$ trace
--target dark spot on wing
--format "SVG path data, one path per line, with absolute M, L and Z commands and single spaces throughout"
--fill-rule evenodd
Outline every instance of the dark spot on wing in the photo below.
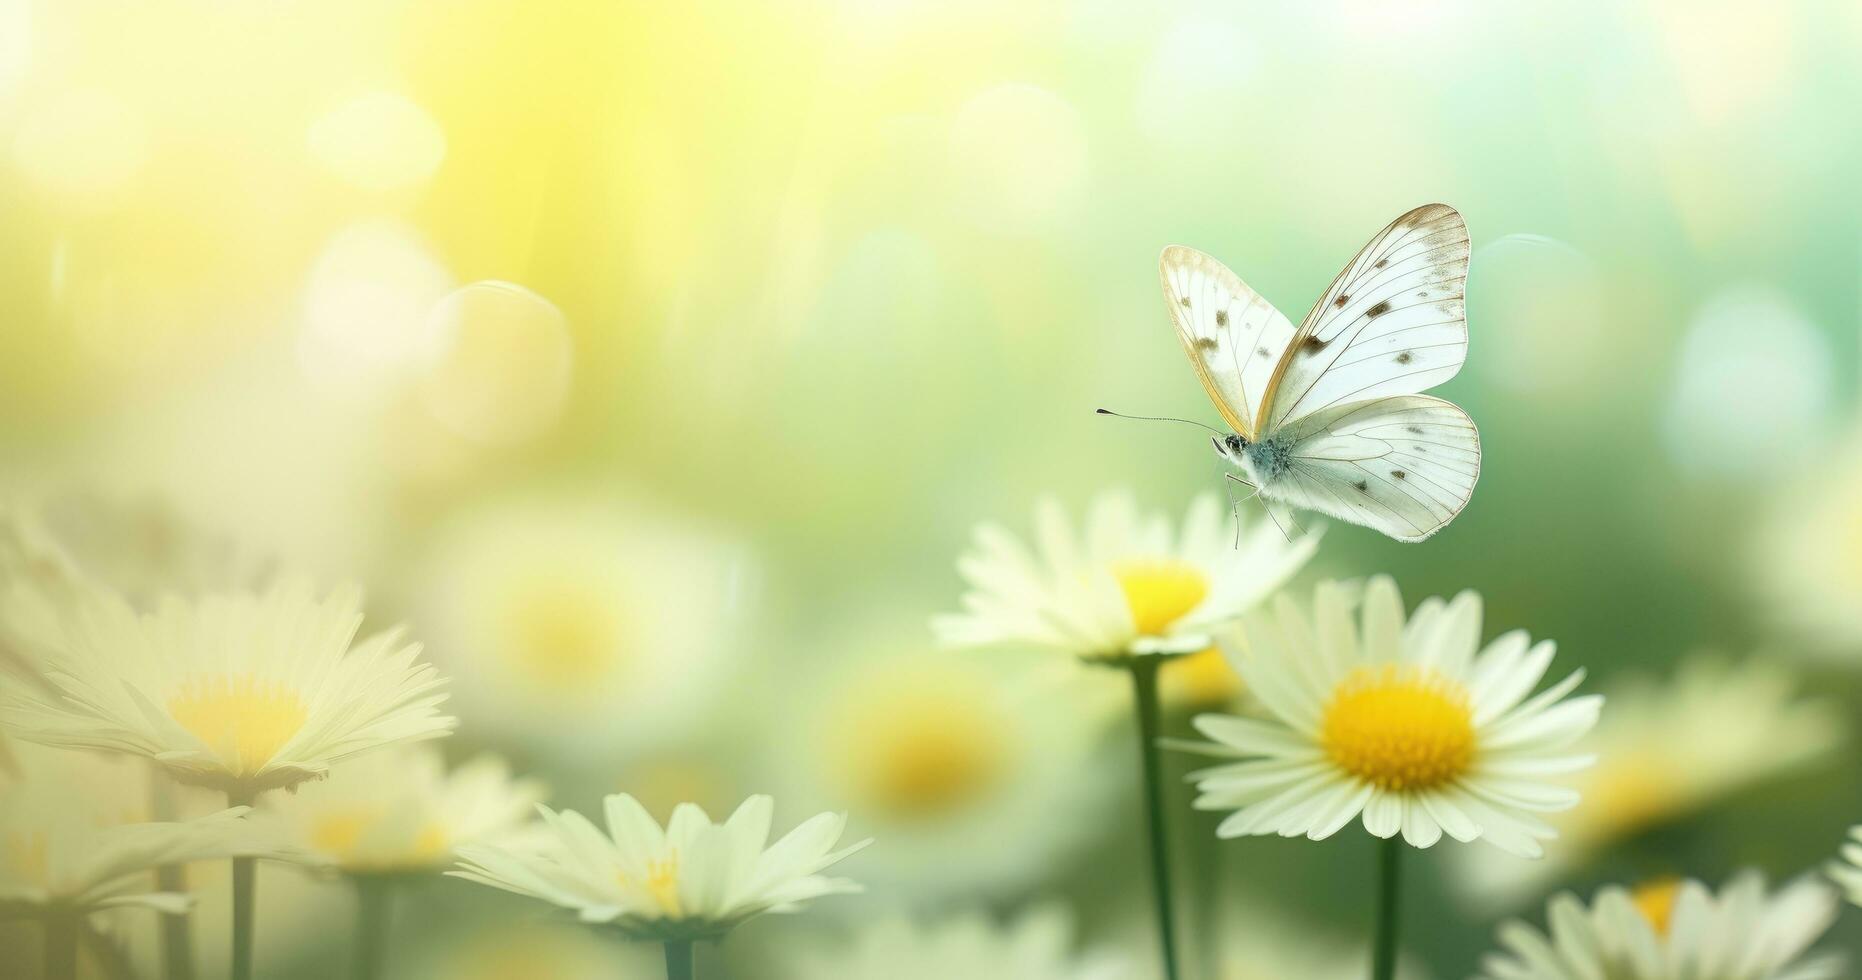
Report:
M 1180 305 L 1185 308 L 1189 308 L 1191 304 L 1189 297 L 1181 297 L 1179 300 Z
M 1366 316 L 1372 318 L 1380 316 L 1389 311 L 1390 307 L 1388 301 L 1381 301 L 1366 311 Z
M 1398 480 L 1402 480 L 1406 479 L 1406 472 L 1402 470 L 1391 470 L 1391 476 Z
M 1204 337 L 1199 337 L 1194 342 L 1198 350 L 1205 352 L 1213 352 L 1219 349 L 1219 344 L 1215 339 Z
M 1218 310 L 1215 317 L 1215 322 L 1218 327 L 1227 327 L 1229 319 L 1227 310 Z
M 1269 349 L 1265 347 L 1259 347 L 1257 350 L 1257 356 L 1264 357 L 1268 357 L 1272 355 Z
M 1307 356 L 1313 356 L 1319 354 L 1328 346 L 1328 342 L 1314 335 L 1308 334 L 1301 344 L 1301 352 Z
M 1349 294 L 1345 294 L 1341 293 L 1336 299 L 1334 304 L 1336 308 L 1343 308 L 1350 300 Z
M 1413 359 L 1413 354 L 1409 351 L 1403 351 L 1396 355 L 1395 361 L 1400 364 L 1409 364 Z
M 1419 426 L 1411 425 L 1406 427 L 1407 431 L 1413 434 L 1418 435 L 1423 434 L 1423 430 Z
M 1383 269 L 1387 264 L 1387 258 L 1381 258 L 1375 262 L 1373 267 L 1376 269 Z
M 1354 483 L 1353 485 L 1355 489 L 1362 493 L 1368 493 L 1368 481 L 1360 480 Z

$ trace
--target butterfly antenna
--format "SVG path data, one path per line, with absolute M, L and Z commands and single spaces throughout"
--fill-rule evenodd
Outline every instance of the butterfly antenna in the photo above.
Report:
M 1219 436 L 1226 435 L 1223 431 L 1207 424 L 1192 420 L 1169 417 L 1153 417 L 1129 415 L 1116 412 L 1103 408 L 1098 408 L 1095 413 L 1130 420 L 1161 421 L 1174 422 L 1194 425 L 1205 429 Z
M 1240 549 L 1242 527 L 1239 511 L 1241 505 L 1257 498 L 1259 494 L 1259 488 L 1248 481 L 1232 473 L 1224 473 L 1224 487 L 1231 502 L 1231 519 L 1235 525 L 1234 550 Z M 1233 496 L 1231 483 L 1239 483 L 1250 488 L 1252 492 L 1246 497 L 1238 499 Z

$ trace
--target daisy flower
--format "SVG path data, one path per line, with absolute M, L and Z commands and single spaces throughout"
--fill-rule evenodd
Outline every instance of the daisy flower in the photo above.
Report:
M 1091 661 L 1120 661 L 1137 656 L 1193 654 L 1213 647 L 1215 627 L 1241 615 L 1285 583 L 1315 552 L 1317 535 L 1306 535 L 1290 542 L 1273 526 L 1259 522 L 1235 530 L 1227 521 L 1228 512 L 1212 493 L 1196 497 L 1175 534 L 1165 514 L 1141 512 L 1129 493 L 1111 492 L 1099 495 L 1089 506 L 1083 528 L 1077 532 L 1056 502 L 1046 500 L 1036 508 L 1033 547 L 993 523 L 977 528 L 972 549 L 960 559 L 957 568 L 971 589 L 961 599 L 965 611 L 936 618 L 934 627 L 942 639 L 954 645 L 1027 646 L 1067 653 Z
M 383 746 L 447 735 L 455 720 L 438 712 L 441 679 L 396 628 L 356 641 L 362 620 L 360 592 L 345 588 L 320 599 L 303 583 L 283 583 L 262 594 L 219 594 L 188 601 L 170 597 L 153 613 L 140 615 L 114 596 L 92 594 L 63 612 L 55 659 L 45 666 L 52 692 L 17 685 L 0 703 L 0 718 L 18 738 L 49 745 L 120 752 L 153 758 L 181 781 L 221 790 L 238 800 L 324 776 L 332 763 Z
M 301 863 L 354 876 L 415 873 L 441 870 L 452 864 L 457 846 L 505 837 L 528 822 L 544 792 L 538 783 L 513 779 L 503 759 L 483 755 L 448 771 L 439 751 L 428 743 L 376 752 L 336 768 L 327 780 L 305 784 L 293 794 L 268 798 L 249 818 L 252 824 Z
M 1115 789 L 1098 754 L 1104 729 L 1101 714 L 1079 710 L 1093 678 L 1075 669 L 1056 675 L 1046 657 L 1021 651 L 986 657 L 965 652 L 931 651 L 895 653 L 887 652 L 832 665 L 820 682 L 803 685 L 813 695 L 797 698 L 781 728 L 799 734 L 777 746 L 770 768 L 784 775 L 784 792 L 810 806 L 850 809 L 885 846 L 861 854 L 848 867 L 864 881 L 924 898 L 1009 894 L 1035 883 L 1092 838 L 1094 821 L 1053 821 L 1055 812 L 1094 812 Z
M 1282 595 L 1271 612 L 1248 617 L 1231 653 L 1237 670 L 1270 717 L 1261 720 L 1205 713 L 1194 724 L 1214 742 L 1193 749 L 1240 760 L 1198 772 L 1198 808 L 1234 810 L 1217 829 L 1222 838 L 1274 833 L 1322 840 L 1359 817 L 1370 834 L 1428 848 L 1445 833 L 1461 842 L 1482 839 L 1516 855 L 1537 856 L 1552 831 L 1536 814 L 1567 809 L 1579 801 L 1576 791 L 1546 781 L 1548 776 L 1584 769 L 1593 759 L 1566 750 L 1597 721 L 1601 697 L 1565 698 L 1582 679 L 1582 670 L 1528 699 L 1553 659 L 1552 642 L 1531 643 L 1523 631 L 1508 632 L 1481 649 L 1482 601 L 1468 591 L 1449 601 L 1426 599 L 1406 621 L 1398 589 L 1388 577 L 1377 577 L 1364 590 L 1361 619 L 1354 622 L 1348 590 L 1330 582 L 1319 585 L 1310 614 Z
M 128 761 L 89 753 L 62 752 L 22 745 L 14 750 L 20 775 L 0 778 L 0 919 L 84 916 L 113 907 L 141 907 L 175 915 L 189 910 L 189 896 L 156 889 L 150 871 L 158 865 L 257 853 L 264 850 L 241 818 L 247 808 L 231 808 L 192 819 L 168 822 L 147 821 L 141 771 Z
M 1828 885 L 1806 878 L 1769 894 L 1759 874 L 1741 874 L 1716 895 L 1697 881 L 1661 880 L 1630 891 L 1616 886 L 1602 890 L 1589 907 L 1568 892 L 1549 902 L 1547 933 L 1515 920 L 1500 927 L 1498 938 L 1503 951 L 1489 955 L 1483 962 L 1482 980 L 1567 980 L 1576 976 L 1611 980 L 1824 980 L 1845 975 L 1842 957 L 1804 955 L 1835 919 L 1837 899 Z
M 1801 770 L 1836 751 L 1848 727 L 1836 703 L 1797 696 L 1798 680 L 1792 671 L 1774 661 L 1755 657 L 1736 664 L 1714 656 L 1694 656 L 1683 662 L 1671 679 L 1661 683 L 1643 677 L 1614 682 L 1604 693 L 1610 709 L 1579 746 L 1597 755 L 1596 765 L 1572 777 L 1584 805 L 1546 818 L 1557 833 L 1538 862 L 1469 853 L 1456 854 L 1455 869 L 1470 894 L 1482 901 L 1516 903 L 1545 893 L 1547 887 L 1590 859 L 1649 830 L 1683 819 L 1745 788 Z
M 487 734 L 564 757 L 586 758 L 594 752 L 650 751 L 691 735 L 724 690 L 745 648 L 731 636 L 750 590 L 751 566 L 743 549 L 711 528 L 650 506 L 567 494 L 540 494 L 510 498 L 466 512 L 441 530 L 430 556 L 429 586 L 418 604 L 420 626 L 453 679 L 457 708 Z
M 1841 847 L 1839 859 L 1829 863 L 1826 870 L 1829 877 L 1842 889 L 1847 900 L 1852 904 L 1862 906 L 1862 825 L 1851 828 L 1848 835 L 1849 840 Z
M 790 969 L 783 974 L 800 980 L 832 976 L 844 980 L 945 980 L 958 977 L 1012 977 L 1018 980 L 1118 980 L 1132 975 L 1128 967 L 1114 956 L 1074 953 L 1075 929 L 1071 916 L 1059 907 L 1043 906 L 1021 914 L 1018 918 L 999 924 L 981 912 L 961 913 L 925 923 L 895 913 L 871 922 L 849 940 L 836 945 L 818 944 L 790 955 Z
M 824 813 L 807 820 L 773 845 L 768 843 L 774 803 L 769 796 L 750 796 L 724 823 L 715 823 L 696 805 L 681 804 L 663 829 L 632 796 L 617 794 L 605 798 L 606 834 L 575 811 L 555 812 L 539 804 L 544 824 L 536 839 L 518 844 L 479 844 L 460 847 L 461 869 L 448 874 L 538 899 L 576 912 L 583 923 L 612 928 L 628 936 L 673 944 L 720 937 L 740 922 L 766 912 L 794 912 L 814 897 L 859 891 L 856 883 L 819 874 L 871 841 L 834 850 L 846 823 L 844 815 Z

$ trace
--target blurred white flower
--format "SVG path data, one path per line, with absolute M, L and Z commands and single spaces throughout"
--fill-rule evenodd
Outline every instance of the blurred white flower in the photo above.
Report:
M 1840 745 L 1847 727 L 1836 704 L 1796 698 L 1796 677 L 1782 666 L 1758 657 L 1736 665 L 1717 657 L 1696 655 L 1682 663 L 1672 680 L 1662 683 L 1636 677 L 1614 683 L 1604 692 L 1609 709 L 1580 747 L 1596 754 L 1597 764 L 1574 777 L 1573 784 L 1583 798 L 1582 806 L 1547 818 L 1559 836 L 1546 843 L 1544 860 L 1528 861 L 1493 855 L 1458 854 L 1454 867 L 1472 896 L 1481 902 L 1515 903 L 1542 895 L 1547 887 L 1612 845 L 1665 822 L 1690 815 L 1743 788 L 1791 772 L 1828 755 Z
M 723 824 L 713 823 L 700 807 L 680 805 L 664 829 L 630 795 L 616 794 L 605 799 L 606 834 L 573 810 L 557 813 L 539 805 L 546 831 L 519 845 L 473 844 L 460 848 L 462 870 L 449 874 L 575 910 L 585 924 L 611 926 L 634 938 L 669 941 L 719 937 L 744 920 L 766 912 L 795 912 L 810 899 L 860 890 L 852 881 L 826 877 L 819 873 L 868 844 L 871 840 L 834 850 L 847 821 L 844 815 L 824 813 L 809 819 L 774 844 L 768 842 L 774 804 L 769 796 L 751 796 Z
M 439 713 L 441 679 L 397 628 L 354 642 L 362 620 L 360 592 L 346 588 L 319 600 L 305 583 L 288 581 L 260 594 L 217 594 L 191 601 L 169 598 L 152 614 L 138 614 L 116 596 L 92 595 L 59 611 L 58 649 L 44 671 L 54 691 L 15 684 L 0 701 L 0 719 L 17 738 L 49 745 L 127 753 L 157 760 L 181 781 L 221 790 L 239 798 L 324 776 L 333 762 L 390 744 L 444 736 L 455 720 Z
M 458 846 L 506 837 L 528 822 L 544 791 L 538 783 L 512 779 L 507 763 L 492 755 L 479 756 L 447 772 L 440 750 L 428 743 L 376 752 L 336 767 L 328 779 L 304 785 L 288 796 L 270 796 L 248 819 L 256 829 L 300 862 L 356 875 L 436 871 L 451 864 Z
M 1197 653 L 1214 646 L 1213 630 L 1237 618 L 1285 583 L 1315 552 L 1317 535 L 1305 535 L 1292 542 L 1266 522 L 1241 527 L 1238 537 L 1213 493 L 1201 495 L 1192 503 L 1177 534 L 1163 513 L 1141 513 L 1131 495 L 1113 491 L 1097 496 L 1087 511 L 1083 533 L 1077 534 L 1057 502 L 1045 501 L 1037 507 L 1033 550 L 1002 527 L 987 523 L 976 530 L 972 550 L 960 558 L 957 568 L 971 588 L 962 598 L 964 612 L 937 617 L 933 625 L 942 639 L 951 644 L 1039 647 L 1097 661 L 1118 661 L 1132 656 Z
M 1092 700 L 1121 692 L 1103 692 L 1077 670 L 1058 675 L 1037 657 L 990 657 L 937 651 L 878 657 L 832 671 L 813 694 L 795 698 L 792 721 L 777 726 L 799 735 L 774 747 L 791 791 L 812 805 L 846 807 L 884 846 L 865 853 L 850 867 L 854 874 L 910 896 L 931 897 L 999 892 L 1027 886 L 1101 829 L 1094 821 L 1053 819 L 1056 813 L 1095 812 L 1122 773 L 1101 763 L 1095 751 L 1112 703 L 1095 711 Z
M 1483 839 L 1508 852 L 1536 858 L 1553 831 L 1535 814 L 1569 809 L 1579 801 L 1578 792 L 1546 778 L 1588 767 L 1594 759 L 1566 750 L 1596 722 L 1601 702 L 1597 695 L 1565 699 L 1582 679 L 1582 670 L 1528 699 L 1552 662 L 1554 646 L 1549 640 L 1532 644 L 1523 630 L 1508 632 L 1481 649 L 1482 603 L 1474 592 L 1463 592 L 1450 603 L 1430 597 L 1406 621 L 1398 589 L 1388 577 L 1377 577 L 1365 588 L 1361 625 L 1352 618 L 1349 590 L 1327 582 L 1318 586 L 1310 613 L 1282 594 L 1271 613 L 1249 615 L 1228 651 L 1248 688 L 1271 716 L 1266 721 L 1210 713 L 1196 717 L 1195 726 L 1215 743 L 1181 747 L 1242 760 L 1198 772 L 1198 809 L 1235 809 L 1217 829 L 1220 837 L 1272 834 L 1324 839 L 1360 816 L 1367 831 L 1383 839 L 1400 833 L 1413 846 L 1430 847 L 1445 833 L 1461 842 Z
M 742 609 L 748 563 L 743 552 L 709 529 L 657 509 L 583 498 L 539 496 L 495 504 L 464 514 L 445 530 L 430 552 L 419 620 L 453 678 L 459 709 L 489 734 L 543 746 L 565 756 L 628 755 L 670 743 L 702 726 L 739 653 L 730 628 Z
M 75 913 L 81 915 L 119 906 L 139 906 L 177 915 L 191 905 L 187 895 L 159 891 L 150 872 L 160 865 L 264 852 L 241 816 L 247 808 L 238 807 L 179 822 L 147 821 L 142 768 L 131 760 L 108 758 L 89 753 L 22 748 L 19 776 L 0 777 L 0 920 Z
M 1862 531 L 1862 436 L 1852 436 L 1848 443 L 1832 452 L 1829 459 L 1812 468 L 1797 484 L 1778 494 L 1753 543 L 1756 585 L 1771 617 L 1806 642 L 1811 653 L 1854 662 L 1862 655 Z
M 0 582 L 24 580 L 55 589 L 81 585 L 113 591 L 144 611 L 166 594 L 190 596 L 251 586 L 263 579 L 266 564 L 231 537 L 198 525 L 161 497 L 134 498 L 95 492 L 57 494 L 0 508 Z
M 1862 826 L 1851 827 L 1848 835 L 1849 840 L 1841 846 L 1839 859 L 1829 863 L 1825 872 L 1842 890 L 1846 899 L 1852 904 L 1862 905 Z
M 527 921 L 516 923 L 490 923 L 470 929 L 466 934 L 444 933 L 429 948 L 416 953 L 406 971 L 395 974 L 418 980 L 615 980 L 619 978 L 657 978 L 663 969 L 658 950 L 633 944 L 619 944 L 571 925 L 542 921 Z
M 1498 939 L 1503 951 L 1488 955 L 1482 965 L 1484 980 L 1570 980 L 1577 977 L 1634 980 L 1822 980 L 1846 975 L 1840 955 L 1805 957 L 1805 952 L 1835 920 L 1837 899 L 1827 884 L 1805 878 L 1768 895 L 1762 876 L 1748 872 L 1737 877 L 1716 895 L 1697 881 L 1658 881 L 1630 891 L 1615 886 L 1603 889 L 1588 908 L 1570 892 L 1554 897 L 1548 905 L 1548 933 L 1514 920 L 1499 927 Z
M 1784 296 L 1766 289 L 1736 288 L 1714 295 L 1696 315 L 1682 343 L 1665 420 L 1668 450 L 1677 463 L 1692 471 L 1743 479 L 1800 461 L 1824 445 L 1833 402 L 1835 360 L 1827 338 Z
M 1013 978 L 1017 980 L 1121 980 L 1131 973 L 1121 959 L 1103 954 L 1079 954 L 1074 951 L 1075 929 L 1071 915 L 1059 907 L 1046 906 L 1022 913 L 1013 920 L 998 923 L 982 912 L 961 913 L 932 921 L 917 921 L 897 913 L 867 923 L 851 938 L 835 944 L 816 943 L 789 956 L 786 975 L 799 980 L 832 977 L 842 980 L 949 980 L 953 978 Z
M 1371 974 L 1370 937 L 1353 936 L 1328 926 L 1293 918 L 1276 906 L 1252 897 L 1225 903 L 1219 921 L 1238 925 L 1222 928 L 1213 945 L 1216 963 L 1210 976 L 1215 980 L 1361 980 Z M 1398 980 L 1417 980 L 1429 974 L 1408 957 L 1399 957 Z

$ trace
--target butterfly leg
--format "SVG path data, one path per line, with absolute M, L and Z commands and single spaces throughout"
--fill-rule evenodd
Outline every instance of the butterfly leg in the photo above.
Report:
M 1225 480 L 1224 487 L 1231 504 L 1231 519 L 1235 526 L 1235 536 L 1233 548 L 1239 550 L 1242 526 L 1238 511 L 1242 504 L 1258 496 L 1259 488 L 1249 481 L 1231 472 L 1223 473 Z M 1253 492 L 1246 497 L 1239 499 L 1235 497 L 1231 483 L 1239 483 L 1250 488 Z

